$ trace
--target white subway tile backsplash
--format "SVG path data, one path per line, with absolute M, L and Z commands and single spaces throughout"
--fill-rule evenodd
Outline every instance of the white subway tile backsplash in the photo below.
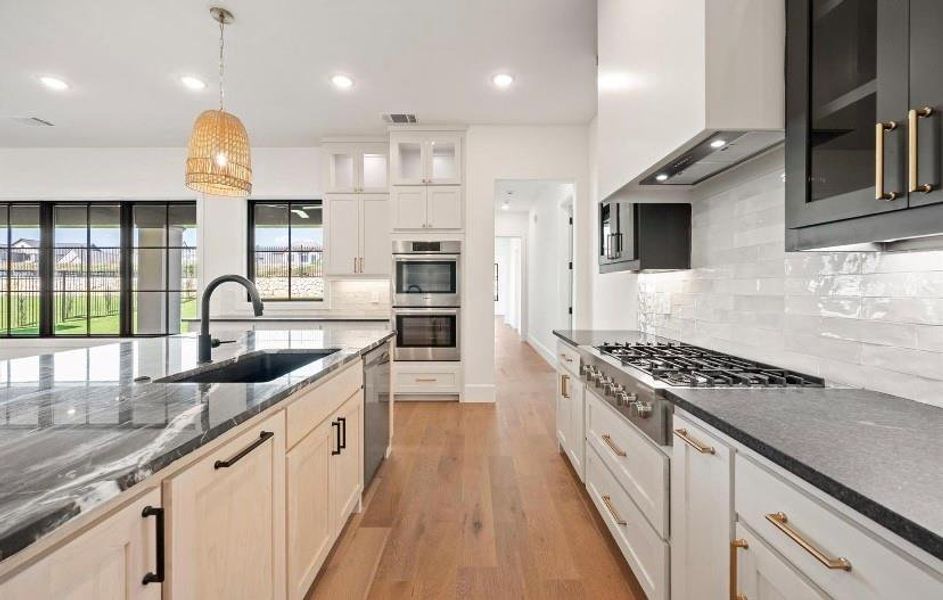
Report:
M 943 406 L 943 250 L 900 253 L 844 252 L 784 253 L 784 193 L 780 167 L 758 176 L 745 176 L 723 189 L 693 200 L 692 270 L 671 273 L 646 273 L 639 275 L 639 325 L 642 330 L 824 377 L 831 383 L 860 386 Z

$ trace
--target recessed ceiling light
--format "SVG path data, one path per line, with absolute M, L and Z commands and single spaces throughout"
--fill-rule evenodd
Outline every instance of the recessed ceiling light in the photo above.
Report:
M 510 207 L 508 203 L 506 203 L 501 206 L 502 210 L 504 210 L 506 211 L 510 209 Z
M 716 139 L 710 143 L 711 148 L 717 149 L 722 147 L 726 145 L 726 141 L 722 139 Z
M 191 90 L 198 91 L 206 88 L 206 83 L 198 78 L 191 76 L 180 76 L 180 82 L 186 87 Z
M 655 179 L 660 182 L 662 182 L 666 181 L 669 177 L 667 174 L 663 173 L 656 175 Z
M 509 74 L 505 73 L 500 73 L 493 76 L 492 81 L 494 85 L 500 89 L 506 89 L 512 85 L 514 81 L 514 77 Z
M 353 80 L 348 76 L 340 74 L 332 76 L 331 81 L 334 86 L 339 89 L 350 89 L 353 85 Z
M 68 89 L 69 85 L 63 80 L 57 77 L 49 76 L 43 76 L 39 78 L 40 82 L 44 84 L 47 88 L 58 91 L 62 91 Z

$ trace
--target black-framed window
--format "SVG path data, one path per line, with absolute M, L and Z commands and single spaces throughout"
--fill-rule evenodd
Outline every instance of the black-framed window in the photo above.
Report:
M 323 206 L 321 200 L 288 201 L 266 200 L 250 200 L 248 204 L 249 218 L 249 252 L 247 270 L 249 277 L 256 285 L 263 299 L 279 301 L 323 301 L 325 296 L 323 226 Z
M 83 202 L 0 202 L 0 337 L 81 337 L 179 334 L 182 318 L 196 315 L 196 202 L 107 201 Z

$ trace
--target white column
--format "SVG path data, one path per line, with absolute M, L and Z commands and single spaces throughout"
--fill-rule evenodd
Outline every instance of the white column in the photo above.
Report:
M 247 249 L 247 202 L 243 199 L 227 197 L 205 196 L 198 200 L 199 261 L 200 269 L 198 297 L 202 298 L 204 288 L 211 280 L 221 275 L 230 274 L 246 275 Z M 234 284 L 228 284 L 219 288 L 213 295 L 211 311 L 213 315 L 251 314 L 244 288 Z

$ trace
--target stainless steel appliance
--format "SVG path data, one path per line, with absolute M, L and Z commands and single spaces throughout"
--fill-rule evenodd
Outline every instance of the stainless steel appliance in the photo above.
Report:
M 393 246 L 393 277 L 392 304 L 396 307 L 453 307 L 460 306 L 461 257 L 461 241 L 394 241 Z
M 588 390 L 613 406 L 659 445 L 671 445 L 670 428 L 672 405 L 664 396 L 664 389 L 674 387 L 822 387 L 824 383 L 822 379 L 687 344 L 667 340 L 658 342 L 608 343 L 581 351 L 580 373 Z
M 604 201 L 599 204 L 599 244 L 597 248 L 599 272 L 690 269 L 691 205 L 686 203 L 638 203 L 622 201 Z
M 450 308 L 393 308 L 394 328 L 396 332 L 396 341 L 394 355 L 396 361 L 460 361 L 460 309 L 456 307 Z
M 364 487 L 369 484 L 385 457 L 389 445 L 390 425 L 390 404 L 391 390 L 390 345 L 386 343 L 364 355 L 364 414 L 363 418 L 364 428 Z

